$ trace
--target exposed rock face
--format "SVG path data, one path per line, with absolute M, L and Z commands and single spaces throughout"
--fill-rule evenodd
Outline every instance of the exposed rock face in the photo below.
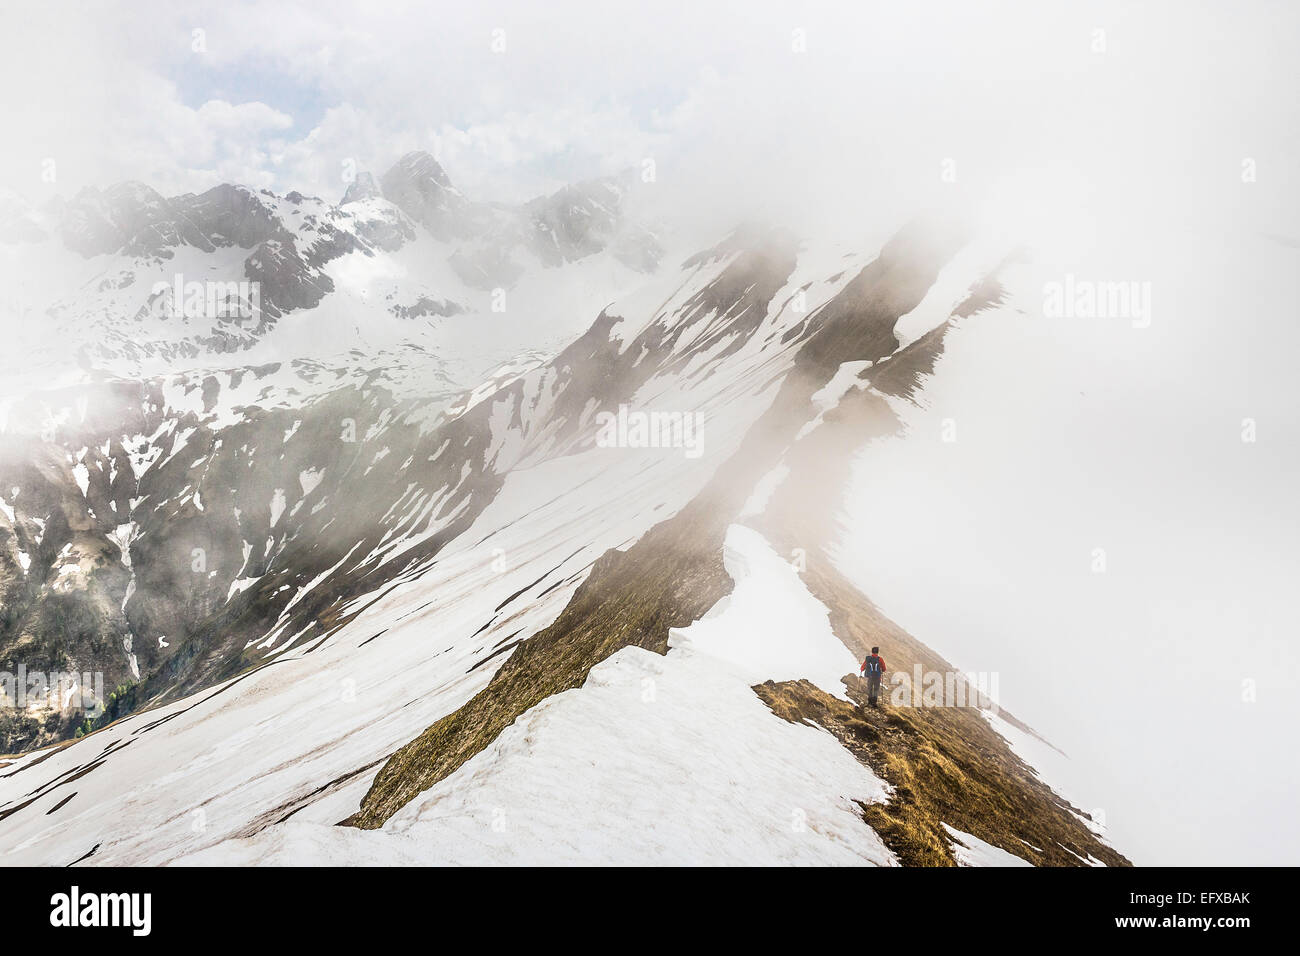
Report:
M 133 525 L 125 519 L 135 488 L 128 452 L 119 441 L 82 449 L 80 460 L 57 444 L 37 436 L 5 435 L 0 441 L 0 651 L 0 669 L 13 674 L 19 664 L 42 674 L 98 672 L 106 695 L 134 678 L 130 657 L 130 627 L 122 610 L 131 580 L 128 548 Z M 0 707 L 0 748 L 9 750 L 70 736 L 87 715 L 79 710 L 61 710 L 35 698 L 26 708 Z M 137 385 L 104 386 L 85 396 L 87 418 L 119 419 L 119 434 L 145 427 L 148 392 Z M 92 470 L 103 477 L 97 482 L 88 480 Z
M 124 251 L 131 255 L 159 255 L 167 248 L 184 243 L 209 251 L 214 248 L 197 225 L 188 218 L 184 210 L 176 208 L 153 189 L 139 182 L 122 182 L 102 192 L 92 187 L 83 188 L 64 209 L 60 226 L 61 239 L 68 247 L 87 257 Z
M 460 243 L 450 261 L 459 276 L 474 287 L 486 289 L 511 286 L 525 270 L 524 263 L 532 258 L 552 268 L 610 249 L 625 265 L 643 271 L 653 271 L 664 252 L 651 232 L 627 221 L 623 211 L 624 189 L 614 178 L 597 179 L 566 187 L 514 208 L 471 202 L 453 186 L 444 169 L 428 153 L 412 152 L 403 157 L 382 177 L 383 196 L 439 239 Z
M 179 212 L 201 229 L 209 242 L 215 246 L 238 246 L 251 249 L 270 238 L 283 242 L 292 240 L 292 236 L 262 197 L 245 187 L 228 184 L 223 184 L 200 194 L 186 194 L 173 201 Z
M 414 221 L 422 225 L 436 238 L 443 241 L 472 237 L 483 228 L 483 210 L 478 209 L 455 188 L 439 163 L 429 153 L 414 151 L 403 156 L 382 178 L 382 194 Z
M 369 199 L 382 198 L 382 193 L 372 174 L 367 171 L 357 172 L 356 179 L 347 187 L 340 205 L 344 205 Z
M 13 752 L 70 736 L 88 717 L 103 722 L 180 686 L 201 687 L 240 662 L 248 640 L 262 637 L 298 591 L 281 574 L 320 573 L 343 556 L 333 546 L 381 532 L 383 511 L 326 510 L 338 484 L 354 480 L 383 484 L 412 456 L 408 448 L 396 459 L 360 457 L 366 433 L 389 412 L 387 397 L 375 391 L 367 399 L 347 387 L 312 409 L 268 412 L 249 408 L 238 424 L 219 428 L 196 413 L 169 413 L 157 388 L 131 382 L 43 397 L 72 404 L 74 415 L 45 435 L 4 435 L 0 443 L 0 668 L 102 674 L 103 713 L 0 707 L 0 752 Z M 204 408 L 212 408 L 222 383 L 211 377 L 189 384 Z M 307 600 L 301 608 L 309 627 L 323 607 Z M 275 370 L 249 369 L 243 375 L 256 379 Z M 312 545 L 297 537 L 310 524 Z M 401 448 L 402 440 L 393 432 L 389 447 Z M 331 524 L 339 536 L 321 532 Z M 395 499 L 398 487 L 382 494 Z
M 614 235 L 620 223 L 619 208 L 621 194 L 611 181 L 599 180 L 575 186 L 566 186 L 552 195 L 534 200 L 527 204 L 524 211 L 530 221 L 532 246 L 544 263 L 554 265 L 589 255 L 602 249 Z
M 225 184 L 199 194 L 186 194 L 167 201 L 152 188 L 136 182 L 122 182 L 102 192 L 88 186 L 63 208 L 59 232 L 66 246 L 87 257 L 120 252 L 131 257 L 170 256 L 169 250 L 184 244 L 205 251 L 231 246 L 251 248 L 267 240 L 292 241 L 293 237 L 267 200 L 247 188 Z
M 354 218 L 356 234 L 370 244 L 385 252 L 394 252 L 417 238 L 415 226 L 398 208 L 380 197 L 373 197 L 368 199 L 353 201 L 347 205 Z
M 436 300 L 426 296 L 422 296 L 409 306 L 397 305 L 392 306 L 391 310 L 393 314 L 401 318 L 418 318 L 428 316 L 449 316 L 457 314 L 464 310 L 456 303 L 445 300 Z
M 113 210 L 106 208 L 103 194 L 92 186 L 81 190 L 68 204 L 60 227 L 60 237 L 67 247 L 87 257 L 113 252 L 122 247 L 128 238 L 112 218 Z
M 248 280 L 260 283 L 261 293 L 261 310 L 269 318 L 278 318 L 286 311 L 311 308 L 317 305 L 325 294 L 333 290 L 333 282 L 328 276 L 316 271 L 299 256 L 293 243 L 269 238 L 260 244 L 253 254 L 245 261 L 245 275 Z

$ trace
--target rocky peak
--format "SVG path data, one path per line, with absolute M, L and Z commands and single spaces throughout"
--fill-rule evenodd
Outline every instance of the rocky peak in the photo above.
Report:
M 201 228 L 186 213 L 149 186 L 135 181 L 125 181 L 102 191 L 92 186 L 83 188 L 59 212 L 59 230 L 65 245 L 86 257 L 117 252 L 138 256 L 163 255 L 167 247 L 188 244 L 210 252 L 213 247 Z
M 424 151 L 417 150 L 406 153 L 396 162 L 390 172 L 401 170 L 410 178 L 417 181 L 426 180 L 444 188 L 453 188 L 450 179 L 443 168 L 432 155 Z
M 443 240 L 468 237 L 476 233 L 472 204 L 455 188 L 439 163 L 428 153 L 417 151 L 405 154 L 382 178 L 381 183 L 383 195 L 412 219 L 425 226 L 434 237 Z
M 346 190 L 340 205 L 345 205 L 354 202 L 377 198 L 381 198 L 382 194 L 374 177 L 369 171 L 362 171 L 357 173 L 356 177 Z
M 245 187 L 229 184 L 222 184 L 199 194 L 187 194 L 172 200 L 172 204 L 180 214 L 204 233 L 214 246 L 238 245 L 243 248 L 251 248 L 269 239 L 291 241 L 291 237 L 271 208 L 255 193 Z

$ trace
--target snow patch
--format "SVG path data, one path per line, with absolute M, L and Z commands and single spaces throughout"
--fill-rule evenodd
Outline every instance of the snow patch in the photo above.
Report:
M 270 503 L 270 527 L 274 527 L 285 510 L 286 504 L 286 500 L 285 493 L 283 488 L 278 488 L 274 490 L 272 499 Z
M 777 554 L 759 532 L 735 523 L 728 528 L 724 544 L 724 566 L 735 583 L 732 593 L 691 627 L 670 632 L 670 647 L 683 647 L 723 660 L 733 666 L 747 686 L 768 680 L 807 679 L 834 696 L 848 700 L 841 678 L 856 673 L 859 666 L 854 656 L 831 630 L 827 608 L 809 593 L 792 564 Z
M 584 687 L 549 698 L 508 727 L 487 749 L 400 812 L 382 830 L 366 831 L 291 820 L 248 839 L 228 841 L 180 862 L 199 865 L 300 863 L 343 865 L 406 864 L 559 864 L 788 865 L 792 864 L 897 865 L 893 856 L 862 818 L 855 802 L 885 800 L 887 787 L 824 731 L 780 720 L 721 660 L 682 647 L 664 657 L 630 646 L 593 668 Z
M 943 826 L 953 841 L 953 852 L 960 866 L 970 867 L 1026 867 L 1032 864 L 1018 856 L 944 823 Z
M 299 480 L 304 497 L 308 496 L 319 484 L 323 477 L 324 469 L 317 469 L 313 467 L 299 473 Z

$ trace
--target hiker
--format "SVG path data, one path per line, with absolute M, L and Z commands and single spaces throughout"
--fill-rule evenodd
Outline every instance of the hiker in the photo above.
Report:
M 861 671 L 868 684 L 868 702 L 871 707 L 878 707 L 877 701 L 882 677 L 886 669 L 886 665 L 883 658 L 879 656 L 879 646 L 873 646 L 870 654 L 864 661 L 861 667 Z

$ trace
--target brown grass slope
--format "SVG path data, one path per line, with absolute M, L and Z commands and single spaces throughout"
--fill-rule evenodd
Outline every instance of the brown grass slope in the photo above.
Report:
M 950 839 L 940 823 L 946 823 L 1040 866 L 1077 866 L 1088 854 L 1112 867 L 1129 865 L 1126 859 L 1100 841 L 1072 815 L 1068 807 L 1019 760 L 981 718 L 959 708 L 857 707 L 831 696 L 805 680 L 759 684 L 753 689 L 775 714 L 791 722 L 811 722 L 828 730 L 854 755 L 894 788 L 890 801 L 863 807 L 863 817 L 904 866 L 955 866 Z M 856 688 L 849 690 L 859 704 L 865 699 Z
M 904 865 L 954 865 L 950 841 L 940 824 L 944 822 L 1038 865 L 1075 866 L 1090 855 L 1112 867 L 1131 865 L 1123 856 L 1099 840 L 1078 817 L 1087 816 L 1057 795 L 1019 758 L 979 712 L 977 692 L 966 685 L 966 706 L 893 706 L 888 698 L 889 682 L 880 709 L 850 706 L 805 681 L 761 684 L 754 689 L 779 717 L 793 721 L 809 720 L 831 731 L 845 746 L 895 789 L 889 802 L 864 808 L 864 817 Z M 861 659 L 872 646 L 880 646 L 892 671 L 909 674 L 918 664 L 923 671 L 953 675 L 964 684 L 953 666 L 881 613 L 823 557 L 813 557 L 802 577 L 810 592 L 829 608 L 832 630 Z M 850 675 L 846 681 L 849 696 L 860 704 L 866 702 L 860 681 Z M 1000 716 L 1028 730 L 1005 711 Z
M 420 793 L 446 777 L 487 746 L 520 715 L 552 695 L 582 686 L 591 668 L 623 647 L 636 646 L 660 653 L 667 651 L 669 627 L 685 627 L 704 613 L 731 590 L 732 583 L 722 564 L 720 525 L 711 519 L 708 499 L 701 499 L 669 521 L 659 524 L 626 552 L 606 551 L 553 624 L 519 645 L 485 688 L 462 707 L 438 721 L 390 757 L 363 800 L 360 810 L 343 823 L 364 828 L 377 828 Z

